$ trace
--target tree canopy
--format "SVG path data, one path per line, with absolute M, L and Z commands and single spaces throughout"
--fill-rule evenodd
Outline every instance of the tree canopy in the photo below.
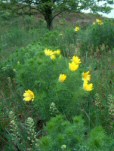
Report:
M 97 12 L 108 12 L 110 11 L 110 7 L 106 5 L 108 4 L 112 4 L 114 3 L 113 0 L 0 0 L 2 9 L 8 9 L 15 13 L 19 15 L 27 14 L 28 15 L 32 15 L 38 13 L 42 14 L 43 15 L 45 20 L 47 24 L 47 28 L 50 29 L 52 28 L 52 23 L 54 18 L 63 12 L 66 11 L 80 12 L 82 10 L 90 9 L 91 11 L 96 13 Z M 101 3 L 103 5 L 98 5 Z

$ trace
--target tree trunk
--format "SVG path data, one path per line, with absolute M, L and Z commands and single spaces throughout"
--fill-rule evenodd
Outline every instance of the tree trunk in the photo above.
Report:
M 47 24 L 47 28 L 50 30 L 54 29 L 53 28 L 52 19 L 47 19 L 45 18 Z
M 47 24 L 47 28 L 50 30 L 54 29 L 53 28 L 53 21 L 52 12 L 52 8 L 50 6 L 46 6 L 45 9 L 45 11 L 43 15 L 44 15 L 45 20 Z

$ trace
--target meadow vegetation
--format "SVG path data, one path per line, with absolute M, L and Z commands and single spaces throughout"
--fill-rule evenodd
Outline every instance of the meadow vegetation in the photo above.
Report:
M 40 16 L 37 21 L 36 17 L 15 17 L 6 12 L 0 15 L 0 149 L 7 151 L 78 151 L 114 151 L 114 71 L 114 20 L 102 18 L 99 16 L 93 16 L 85 15 L 85 22 L 80 22 L 80 20 L 73 21 L 70 15 L 70 21 L 63 16 L 57 18 L 54 23 L 54 29 L 50 32 L 46 27 L 46 23 Z M 83 14 L 79 14 L 80 18 L 84 16 Z M 73 14 L 73 20 L 75 14 Z

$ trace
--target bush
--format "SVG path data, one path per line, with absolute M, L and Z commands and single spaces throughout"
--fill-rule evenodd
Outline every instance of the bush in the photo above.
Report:
M 59 151 L 57 150 L 64 151 L 76 151 L 74 150 L 81 151 L 112 151 L 113 149 L 112 144 L 113 146 L 113 139 L 111 140 L 105 133 L 104 129 L 100 126 L 98 126 L 94 128 L 90 131 L 87 131 L 87 129 L 85 125 L 84 124 L 84 120 L 79 116 L 74 117 L 72 123 L 71 123 L 63 118 L 64 117 L 60 115 L 53 118 L 48 122 L 46 128 L 45 126 L 45 131 L 47 134 L 46 136 L 42 137 L 40 141 L 40 145 L 41 151 Z
M 97 24 L 97 23 L 90 26 L 83 32 L 82 30 L 82 34 L 81 32 L 78 38 L 78 46 L 82 54 L 90 53 L 94 53 L 98 48 L 101 54 L 102 53 L 104 52 L 102 51 L 107 51 L 113 48 L 114 46 L 114 42 L 113 44 L 114 38 L 114 33 L 113 22 L 109 21 L 103 21 L 105 22 L 101 25 Z
M 46 120 L 50 118 L 50 113 L 49 111 L 51 103 L 54 102 L 56 105 L 59 111 L 60 112 L 64 114 L 69 118 L 70 118 L 74 115 L 80 112 L 80 107 L 82 103 L 86 100 L 83 99 L 88 96 L 88 92 L 87 95 L 82 88 L 83 84 L 82 80 L 81 79 L 81 75 L 82 69 L 79 69 L 79 71 L 72 73 L 68 68 L 69 59 L 65 58 L 61 56 L 57 58 L 55 59 L 57 60 L 52 60 L 44 55 L 44 52 L 40 52 L 39 54 L 31 58 L 26 60 L 26 62 L 22 64 L 21 61 L 16 67 L 16 80 L 18 84 L 18 85 L 21 89 L 21 93 L 22 93 L 26 90 L 30 89 L 34 92 L 36 97 L 34 103 L 33 102 L 35 108 L 36 114 L 40 112 L 42 119 Z M 67 76 L 67 80 L 63 83 L 59 82 L 58 79 L 60 74 L 66 74 Z
M 22 96 L 24 92 L 24 91 L 29 89 L 33 91 L 35 94 L 35 100 L 33 103 L 34 108 L 32 111 L 35 115 L 40 114 L 41 119 L 47 120 L 48 119 L 52 116 L 49 110 L 50 110 L 50 105 L 54 102 L 57 108 L 57 109 L 60 113 L 65 114 L 68 119 L 72 119 L 74 115 L 82 113 L 82 111 L 83 107 L 87 100 L 90 101 L 89 96 L 89 92 L 85 92 L 83 89 L 82 73 L 84 70 L 83 65 L 80 65 L 80 67 L 77 72 L 76 70 L 75 72 L 70 71 L 68 66 L 70 61 L 69 59 L 62 56 L 63 55 L 57 56 L 56 60 L 51 60 L 50 57 L 44 55 L 44 47 L 43 47 L 38 44 L 34 44 L 36 45 L 31 45 L 26 48 L 19 51 L 16 51 L 4 65 L 6 77 L 9 70 L 14 72 L 13 73 L 13 79 L 14 77 L 17 84 L 17 86 L 16 86 L 23 100 Z M 59 78 L 60 74 L 66 74 L 67 78 L 63 83 L 59 82 Z
M 7 129 L 7 134 L 8 144 L 3 148 L 7 151 L 12 150 L 12 151 L 17 149 L 20 150 L 25 151 L 25 149 L 32 151 L 32 150 L 37 151 L 65 151 L 76 151 L 74 150 L 81 151 L 92 151 L 90 150 L 97 151 L 113 151 L 113 140 L 112 138 L 107 136 L 104 130 L 101 126 L 98 126 L 89 131 L 85 125 L 83 118 L 80 116 L 75 116 L 71 122 L 70 122 L 64 118 L 66 117 L 59 115 L 53 118 L 48 122 L 47 123 L 44 129 L 42 134 L 44 134 L 39 140 L 38 137 L 40 133 L 41 132 L 36 132 L 34 120 L 30 117 L 28 117 L 26 121 L 23 123 L 19 123 L 16 116 L 15 117 L 14 112 L 10 111 L 9 113 L 9 117 L 10 121 L 9 122 L 9 126 Z

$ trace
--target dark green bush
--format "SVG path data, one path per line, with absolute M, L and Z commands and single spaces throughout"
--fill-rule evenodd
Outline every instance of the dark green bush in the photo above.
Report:
M 77 43 L 80 50 L 82 54 L 91 53 L 93 53 L 99 49 L 100 53 L 103 53 L 103 51 L 107 51 L 113 48 L 114 46 L 114 23 L 110 21 L 104 21 L 103 25 L 95 24 L 94 24 L 90 26 L 84 31 L 81 32 L 78 38 L 78 43 Z
M 33 102 L 37 115 L 37 111 L 39 112 L 42 118 L 46 120 L 50 117 L 50 114 L 49 109 L 52 102 L 54 102 L 56 105 L 59 111 L 64 114 L 69 118 L 70 118 L 77 113 L 80 112 L 80 105 L 84 102 L 84 98 L 88 97 L 88 93 L 86 94 L 82 88 L 83 84 L 82 80 L 81 79 L 81 75 L 82 69 L 73 73 L 68 69 L 68 66 L 69 60 L 61 56 L 57 58 L 57 59 L 53 61 L 48 57 L 46 57 L 42 52 L 32 58 L 26 60 L 26 61 L 23 65 L 21 62 L 17 65 L 16 70 L 16 80 L 18 84 L 19 87 L 21 87 L 23 92 L 28 89 L 33 90 L 31 91 L 35 92 L 36 97 L 34 103 Z M 63 73 L 67 75 L 67 79 L 64 83 L 60 83 L 58 80 L 59 76 L 62 72 Z
M 113 138 L 111 141 L 111 138 L 107 136 L 105 131 L 104 130 L 101 126 L 98 126 L 94 128 L 90 131 L 87 131 L 87 129 L 82 118 L 83 117 L 78 116 L 74 117 L 73 122 L 71 123 L 63 118 L 61 115 L 60 115 L 53 118 L 48 122 L 46 128 L 45 126 L 45 131 L 47 134 L 46 136 L 42 137 L 40 141 L 40 145 L 41 151 L 63 151 L 103 151 L 113 151 Z

